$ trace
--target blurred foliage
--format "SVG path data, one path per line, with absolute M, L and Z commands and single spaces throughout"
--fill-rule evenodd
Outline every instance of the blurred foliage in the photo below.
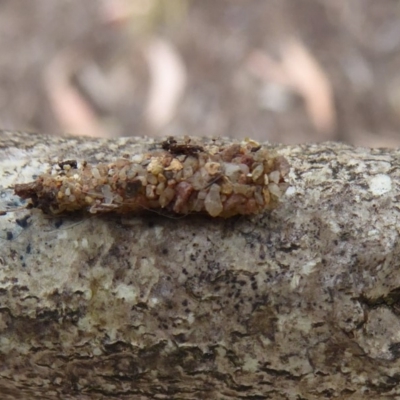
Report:
M 187 15 L 190 0 L 129 0 L 128 2 L 131 19 L 131 28 L 135 34 L 145 35 L 149 35 L 155 32 L 160 27 L 167 25 L 169 26 L 179 24 Z

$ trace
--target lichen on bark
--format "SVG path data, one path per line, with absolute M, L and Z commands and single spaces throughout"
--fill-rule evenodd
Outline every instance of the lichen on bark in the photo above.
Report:
M 362 149 L 334 143 L 287 147 L 275 146 L 275 150 L 286 158 L 292 166 L 288 179 L 290 186 L 277 209 L 257 216 L 240 216 L 225 220 L 194 216 L 172 219 L 155 213 L 131 218 L 116 216 L 83 218 L 77 215 L 48 218 L 37 210 L 20 210 L 0 217 L 0 391 L 5 399 L 43 398 L 90 399 L 113 397 L 124 399 L 318 399 L 323 398 L 356 399 L 395 398 L 399 396 L 400 362 L 399 273 L 399 177 L 400 151 Z M 110 162 L 121 154 L 142 151 L 157 140 L 140 138 L 105 140 L 48 137 L 8 132 L 0 132 L 0 209 L 22 206 L 12 189 L 13 184 L 29 182 L 57 162 L 70 159 Z

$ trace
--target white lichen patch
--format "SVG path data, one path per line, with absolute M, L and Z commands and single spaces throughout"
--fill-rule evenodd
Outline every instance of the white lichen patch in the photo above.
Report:
M 389 175 L 383 174 L 378 174 L 368 180 L 369 187 L 371 192 L 376 196 L 380 196 L 392 190 L 392 181 Z
M 114 292 L 115 296 L 118 298 L 124 299 L 128 302 L 130 302 L 134 303 L 137 299 L 137 293 L 134 286 L 121 283 L 116 288 Z
M 389 172 L 391 168 L 391 163 L 387 161 L 378 161 L 374 162 L 369 162 L 369 166 L 368 164 L 370 174 L 384 174 Z
M 290 285 L 291 289 L 295 289 L 299 286 L 301 277 L 302 276 L 298 274 L 294 274 L 291 280 Z
M 97 347 L 96 346 L 93 350 L 92 354 L 95 356 L 99 356 L 103 353 L 101 349 L 102 348 Z
M 341 228 L 337 221 L 333 219 L 329 220 L 328 219 L 327 223 L 332 233 L 337 234 L 341 231 Z
M 367 168 L 365 162 L 362 161 L 358 159 L 354 158 L 355 159 L 351 159 L 348 163 L 348 165 L 354 167 L 354 171 L 359 174 L 365 172 Z
M 63 230 L 57 233 L 57 239 L 60 240 L 64 240 L 68 239 L 68 231 L 64 230 Z M 74 242 L 75 247 L 79 247 L 77 245 L 77 240 L 75 244 Z
M 327 166 L 326 166 L 317 172 L 312 171 L 309 175 L 308 177 L 309 181 L 316 185 L 323 183 L 332 178 L 332 169 Z
M 159 299 L 156 297 L 151 297 L 150 299 L 150 303 L 154 306 L 159 303 Z
M 370 230 L 369 230 L 367 234 L 369 238 L 370 237 L 379 237 L 380 233 L 380 231 L 376 229 L 372 229 Z
M 242 367 L 242 370 L 246 372 L 250 372 L 253 373 L 257 371 L 258 367 L 258 359 L 255 357 L 250 355 L 246 355 L 246 356 L 244 359 L 244 363 Z
M 190 312 L 187 317 L 187 320 L 190 325 L 194 323 L 195 319 L 194 313 Z
M 314 259 L 316 260 L 312 260 L 302 266 L 302 272 L 304 275 L 308 275 L 313 272 L 316 266 L 320 260 L 321 259 Z

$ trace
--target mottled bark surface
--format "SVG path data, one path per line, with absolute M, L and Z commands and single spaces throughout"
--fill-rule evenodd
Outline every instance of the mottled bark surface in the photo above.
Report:
M 49 218 L 37 210 L 23 210 L 0 217 L 0 391 L 2 399 L 254 399 L 386 399 L 400 397 L 400 246 L 399 241 L 400 151 L 359 149 L 340 144 L 323 144 L 277 148 L 293 166 L 288 179 L 290 186 L 278 209 L 257 217 L 238 217 L 225 220 L 192 216 L 173 220 L 156 214 L 138 217 L 69 217 Z M 28 182 L 55 162 L 73 158 L 95 162 L 142 150 L 152 139 L 116 139 L 111 141 L 59 138 L 2 132 L 0 136 L 0 209 L 20 204 L 10 187 L 14 184 Z

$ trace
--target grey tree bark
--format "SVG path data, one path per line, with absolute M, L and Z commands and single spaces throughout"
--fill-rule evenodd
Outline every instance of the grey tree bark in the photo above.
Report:
M 50 218 L 37 210 L 20 210 L 0 217 L 0 391 L 2 399 L 275 399 L 392 399 L 400 397 L 400 246 L 399 242 L 400 150 L 362 149 L 334 143 L 276 148 L 290 163 L 289 188 L 278 209 L 256 217 L 237 217 L 224 220 L 192 216 L 173 220 L 157 214 L 129 218 L 95 216 L 88 218 L 74 216 Z M 48 137 L 12 132 L 0 132 L 0 208 L 18 207 L 21 203 L 12 190 L 13 184 L 28 182 L 56 162 L 67 159 L 101 161 L 148 148 L 155 140 L 139 138 L 106 140 Z

